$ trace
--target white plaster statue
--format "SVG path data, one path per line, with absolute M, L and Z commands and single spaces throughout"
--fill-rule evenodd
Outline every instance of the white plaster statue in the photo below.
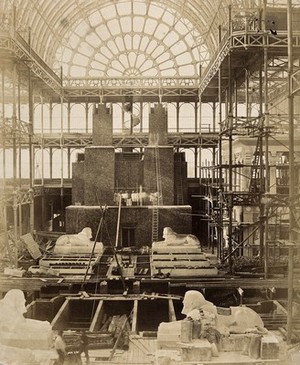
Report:
M 53 249 L 54 254 L 77 254 L 84 253 L 88 254 L 92 252 L 94 242 L 92 240 L 92 231 L 90 227 L 85 227 L 82 231 L 77 234 L 73 234 L 63 235 L 58 238 L 55 245 L 54 250 Z M 94 253 L 99 254 L 103 252 L 103 245 L 101 242 L 97 242 L 95 246 Z
M 200 242 L 198 238 L 194 235 L 190 234 L 179 234 L 175 232 L 169 227 L 165 227 L 163 231 L 163 235 L 164 241 L 160 242 L 163 243 L 168 246 L 180 246 L 184 245 L 195 246 L 200 247 Z
M 182 312 L 192 319 L 196 319 L 197 313 L 200 310 L 210 313 L 216 316 L 216 328 L 221 334 L 237 333 L 258 332 L 263 331 L 264 324 L 260 316 L 253 310 L 245 306 L 230 307 L 228 315 L 218 314 L 218 308 L 212 303 L 206 300 L 200 292 L 193 290 L 186 292 L 183 302 L 184 306 Z
M 217 310 L 216 306 L 212 303 L 206 300 L 202 294 L 198 291 L 194 290 L 191 290 L 186 292 L 183 301 L 183 308 L 181 313 L 186 315 L 188 318 L 189 316 L 192 318 L 194 312 L 193 311 L 200 309 L 204 310 L 213 314 L 217 315 Z
M 268 332 L 264 328 L 263 322 L 259 315 L 253 310 L 247 307 L 231 307 L 228 310 L 228 315 L 218 314 L 218 308 L 212 303 L 206 300 L 200 291 L 191 290 L 186 292 L 183 301 L 183 306 L 182 313 L 186 315 L 186 317 L 183 321 L 189 319 L 200 323 L 200 330 L 199 335 L 200 337 L 208 333 L 219 336 L 223 335 L 227 336 L 231 333 L 238 333 L 242 334 L 247 333 L 258 333 L 260 334 Z M 158 330 L 158 340 L 163 335 L 172 334 L 173 337 L 177 332 L 179 340 L 180 339 L 181 323 L 182 321 L 176 321 L 174 322 L 161 323 Z
M 11 289 L 0 302 L 0 344 L 18 348 L 37 349 L 49 349 L 52 343 L 52 328 L 49 322 L 24 318 L 24 313 L 26 313 L 25 300 L 24 293 L 18 289 Z

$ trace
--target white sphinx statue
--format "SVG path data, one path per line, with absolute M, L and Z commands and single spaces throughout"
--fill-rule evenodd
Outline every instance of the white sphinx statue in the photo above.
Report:
M 77 234 L 69 234 L 60 236 L 57 240 L 53 252 L 55 254 L 90 254 L 93 249 L 94 241 L 92 241 L 92 231 L 90 227 L 85 227 L 82 231 Z M 97 254 L 101 254 L 103 251 L 103 244 L 100 242 L 96 242 L 94 253 Z
M 255 311 L 247 307 L 237 307 L 223 308 L 222 312 L 228 314 L 219 314 L 221 308 L 217 308 L 214 304 L 206 300 L 200 291 L 190 290 L 184 295 L 182 314 L 187 315 L 184 320 L 172 322 L 164 322 L 159 325 L 158 332 L 158 344 L 161 348 L 176 347 L 179 342 L 183 341 L 182 337 L 184 328 L 183 324 L 187 321 L 192 323 L 192 334 L 191 340 L 205 338 L 214 346 L 214 352 L 217 356 L 218 351 L 217 347 L 222 337 L 227 337 L 231 334 L 265 334 L 268 332 L 264 327 L 263 321 Z
M 262 331 L 264 324 L 260 316 L 252 309 L 244 306 L 239 306 L 231 307 L 226 310 L 227 314 L 219 314 L 220 308 L 218 309 L 215 305 L 204 298 L 203 294 L 195 290 L 191 290 L 186 292 L 183 302 L 183 306 L 182 313 L 193 320 L 199 319 L 199 310 L 206 314 L 215 316 L 215 328 L 222 334 L 227 335 L 230 333 L 246 333 L 258 331 Z
M 18 289 L 11 289 L 0 302 L 0 357 L 1 361 L 5 361 L 5 364 L 24 364 L 26 363 L 35 364 L 38 355 L 40 364 L 50 360 L 52 350 L 53 338 L 52 328 L 49 322 L 30 319 L 23 317 L 26 312 L 24 293 Z
M 25 300 L 24 293 L 18 289 L 12 289 L 7 292 L 4 298 L 0 302 L 0 343 L 12 346 L 30 348 L 45 349 L 52 345 L 52 328 L 49 322 L 25 318 L 23 313 L 26 313 Z
M 153 245 L 160 246 L 162 245 L 167 246 L 189 246 L 200 248 L 200 242 L 198 238 L 195 235 L 191 234 L 179 234 L 175 232 L 169 227 L 165 227 L 163 230 L 163 235 L 164 241 L 161 241 L 153 243 Z

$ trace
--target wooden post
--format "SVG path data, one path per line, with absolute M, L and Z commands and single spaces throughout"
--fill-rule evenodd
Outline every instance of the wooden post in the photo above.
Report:
M 295 144 L 294 135 L 294 97 L 292 87 L 293 63 L 293 42 L 292 15 L 292 0 L 287 0 L 287 16 L 288 38 L 288 83 L 289 87 L 288 102 L 289 130 L 289 200 L 290 204 L 289 209 L 289 238 L 292 243 L 294 239 L 294 233 L 293 231 L 296 225 L 295 218 L 293 213 L 294 209 L 293 205 L 294 203 L 296 189 L 295 182 L 295 166 L 294 159 L 295 149 L 294 142 Z M 293 254 L 294 248 L 289 246 L 289 255 L 288 278 L 288 307 L 287 330 L 287 343 L 290 344 L 292 337 L 292 325 L 293 319 L 292 315 L 293 299 L 293 265 L 294 259 Z

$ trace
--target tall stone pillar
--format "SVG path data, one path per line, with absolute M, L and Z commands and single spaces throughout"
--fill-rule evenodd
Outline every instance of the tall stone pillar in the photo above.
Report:
M 85 186 L 84 175 L 85 165 L 84 161 L 80 161 L 82 162 L 76 162 L 72 164 L 72 203 L 73 205 L 77 204 L 84 205 L 84 196 Z
M 163 205 L 174 205 L 174 160 L 173 147 L 163 146 L 158 147 L 146 147 L 144 153 L 144 183 L 143 190 L 148 194 L 150 194 L 158 191 L 157 183 L 159 179 L 161 182 L 163 202 Z M 157 169 L 156 164 L 160 165 L 159 166 L 160 175 L 161 176 L 157 177 Z
M 151 109 L 149 117 L 149 146 L 156 145 L 161 145 L 165 146 L 168 145 L 167 126 L 167 114 L 166 109 L 160 104 L 156 104 L 153 109 L 152 107 Z
M 84 199 L 85 205 L 97 205 L 102 204 L 113 205 L 115 174 L 115 152 L 112 146 L 93 146 L 85 148 L 85 161 L 84 178 L 85 184 Z
M 113 203 L 115 176 L 115 153 L 113 145 L 113 140 L 112 115 L 110 109 L 105 106 L 105 104 L 100 104 L 94 109 L 93 118 L 93 146 L 85 148 L 84 185 L 84 201 L 85 205 L 105 205 L 103 204 L 112 205 Z
M 167 123 L 167 114 L 165 109 L 161 104 L 157 104 L 153 109 L 152 107 L 149 117 L 149 144 L 144 151 L 144 184 L 143 189 L 149 194 L 153 193 L 158 191 L 158 184 L 160 179 L 162 189 L 163 205 L 174 205 L 174 162 L 173 147 L 168 146 Z M 160 170 L 160 176 L 156 173 Z
M 110 109 L 105 106 L 105 104 L 98 104 L 98 106 L 94 108 L 93 119 L 93 146 L 113 146 L 113 130 L 112 115 Z

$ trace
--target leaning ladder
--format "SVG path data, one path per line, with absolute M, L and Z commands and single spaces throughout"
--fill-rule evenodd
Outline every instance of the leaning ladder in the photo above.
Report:
M 249 188 L 249 192 L 252 193 L 256 193 L 261 191 L 260 180 L 259 181 L 260 175 L 260 164 L 262 163 L 261 158 L 261 153 L 262 153 L 260 145 L 260 138 L 258 138 L 256 148 L 254 152 L 254 156 L 251 168 L 251 172 Z
M 156 177 L 156 183 L 158 196 L 155 202 L 153 202 L 152 217 L 152 242 L 157 242 L 158 240 L 159 218 L 159 211 L 158 206 L 163 204 L 161 174 L 160 167 L 159 150 L 157 146 L 156 146 L 154 150 L 155 167 Z
M 158 205 L 155 205 L 152 210 L 152 242 L 157 242 L 158 240 L 158 234 L 159 216 Z
M 158 194 L 157 205 L 163 205 L 162 185 L 161 173 L 160 166 L 160 161 L 159 150 L 157 146 L 156 146 L 154 150 L 155 158 L 155 162 L 156 178 L 156 182 L 157 190 Z
M 176 202 L 177 200 L 177 205 L 183 205 L 184 201 L 183 200 L 183 189 L 182 172 L 182 165 L 181 160 L 180 158 L 179 172 L 178 170 L 179 174 L 179 178 L 177 182 L 178 182 L 177 187 L 177 195 Z

